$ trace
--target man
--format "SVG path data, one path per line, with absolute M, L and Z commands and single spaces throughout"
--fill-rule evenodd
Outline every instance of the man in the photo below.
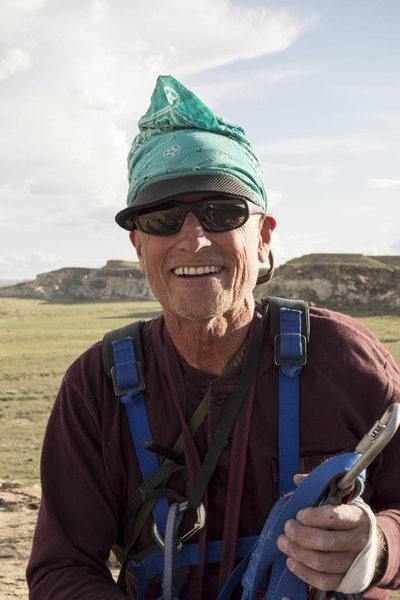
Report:
M 147 322 L 141 332 L 145 369 L 145 401 L 157 452 L 174 457 L 173 446 L 183 433 L 184 455 L 191 485 L 176 471 L 167 486 L 184 497 L 196 487 L 196 476 L 246 369 L 251 370 L 243 407 L 223 447 L 201 498 L 206 506 L 206 528 L 191 541 L 203 543 L 222 539 L 221 558 L 215 563 L 194 565 L 177 584 L 180 598 L 216 598 L 233 567 L 236 540 L 258 535 L 278 495 L 278 375 L 267 335 L 255 360 L 254 347 L 262 334 L 265 317 L 261 308 L 255 305 L 252 292 L 258 280 L 258 263 L 267 263 L 275 221 L 268 213 L 261 168 L 241 128 L 215 116 L 199 99 L 172 77 L 160 77 L 130 153 L 128 207 L 117 214 L 116 221 L 128 231 L 151 290 L 162 306 L 162 316 Z M 101 346 L 97 343 L 72 365 L 65 376 L 49 422 L 42 457 L 42 502 L 27 576 L 32 599 L 109 600 L 138 597 L 140 591 L 128 571 L 126 592 L 117 589 L 105 564 L 111 547 L 119 538 L 127 546 L 136 518 L 121 527 L 121 510 L 143 481 L 124 409 L 102 369 Z M 400 373 L 389 354 L 363 326 L 348 317 L 312 308 L 310 349 L 300 382 L 300 441 L 301 471 L 306 474 L 326 458 L 352 449 L 389 404 L 400 401 Z M 368 598 L 386 598 L 400 583 L 400 539 L 399 438 L 398 434 L 371 466 L 363 498 L 373 509 L 355 504 L 305 509 L 286 523 L 285 532 L 276 542 L 287 558 L 287 567 L 308 584 L 323 590 L 335 590 L 351 572 L 353 593 L 363 590 Z M 150 517 L 140 531 L 130 555 L 137 556 L 154 544 Z M 188 431 L 187 425 L 202 402 L 208 413 L 195 430 Z M 152 582 L 145 597 L 160 597 L 160 584 Z M 183 533 L 192 527 L 193 515 L 184 514 Z M 362 569 L 355 567 L 362 556 Z

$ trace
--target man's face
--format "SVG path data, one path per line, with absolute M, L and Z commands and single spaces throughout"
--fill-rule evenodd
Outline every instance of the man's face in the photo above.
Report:
M 270 221 L 263 215 L 252 215 L 244 225 L 231 231 L 213 233 L 204 231 L 193 213 L 188 213 L 180 230 L 175 234 L 163 236 L 149 235 L 137 230 L 130 233 L 131 240 L 136 249 L 141 268 L 155 297 L 161 304 L 165 313 L 171 313 L 179 317 L 199 323 L 203 323 L 223 314 L 253 310 L 253 300 L 252 291 L 256 283 L 260 262 L 267 262 L 271 233 Z M 191 202 L 210 196 L 206 194 L 193 194 L 179 198 L 180 201 Z

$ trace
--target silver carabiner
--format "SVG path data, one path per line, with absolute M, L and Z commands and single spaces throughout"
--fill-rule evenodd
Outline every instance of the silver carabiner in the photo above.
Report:
M 198 531 L 204 527 L 206 518 L 206 511 L 202 502 L 197 509 L 197 521 L 194 523 L 193 528 L 183 535 L 178 541 L 176 550 L 180 551 L 184 543 Z M 159 531 L 156 523 L 154 521 L 152 532 L 155 539 L 158 545 L 163 549 L 165 544 L 164 539 L 161 535 Z M 183 512 L 188 510 L 188 501 L 184 501 L 179 504 L 179 512 Z
M 352 487 L 360 473 L 371 463 L 392 438 L 400 424 L 400 404 L 393 402 L 387 409 L 382 416 L 373 426 L 370 430 L 360 441 L 355 448 L 355 452 L 361 454 L 360 458 L 356 462 L 351 469 L 336 482 L 336 486 L 341 490 L 345 490 Z

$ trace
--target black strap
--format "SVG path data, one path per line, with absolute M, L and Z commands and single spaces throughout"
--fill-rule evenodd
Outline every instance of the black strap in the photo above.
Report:
M 254 376 L 257 370 L 262 353 L 263 342 L 266 326 L 266 319 L 264 319 L 263 325 L 261 331 L 253 342 L 233 393 L 210 445 L 194 484 L 189 497 L 189 507 L 195 511 L 200 504 L 203 496 L 214 471 L 220 456 L 240 410 L 246 398 Z
M 274 345 L 276 336 L 280 335 L 280 309 L 285 308 L 295 310 L 299 310 L 301 313 L 301 333 L 309 342 L 310 330 L 309 307 L 307 303 L 301 300 L 280 298 L 278 297 L 267 297 L 261 299 L 262 304 L 268 309 L 268 334 L 271 345 Z
M 127 522 L 140 507 L 146 501 L 153 498 L 158 498 L 163 495 L 180 502 L 186 499 L 185 498 L 173 490 L 170 490 L 166 488 L 159 488 L 158 486 L 171 476 L 175 472 L 185 470 L 184 466 L 179 465 L 172 463 L 166 463 L 160 467 L 157 471 L 148 477 L 139 487 L 129 499 L 124 508 L 121 517 L 123 523 Z M 160 493 L 161 489 L 164 494 Z

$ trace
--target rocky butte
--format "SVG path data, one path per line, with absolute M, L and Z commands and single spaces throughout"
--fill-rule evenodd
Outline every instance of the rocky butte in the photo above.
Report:
M 310 254 L 289 261 L 277 269 L 271 282 L 256 288 L 255 295 L 257 299 L 269 295 L 307 300 L 310 304 L 345 312 L 361 311 L 365 313 L 376 314 L 385 312 L 399 314 L 400 310 L 400 255 L 390 256 L 365 256 L 361 254 Z
M 63 268 L 47 273 L 39 274 L 34 281 L 21 283 L 11 286 L 0 287 L 0 297 L 36 298 L 51 301 L 93 301 L 154 300 L 143 275 L 140 270 L 138 263 L 126 261 L 109 260 L 103 268 Z
M 255 293 L 256 300 L 268 295 L 303 299 L 315 305 L 345 312 L 361 311 L 365 313 L 376 314 L 385 312 L 399 315 L 400 307 L 400 255 L 390 256 L 367 256 L 360 254 L 310 254 L 289 261 L 277 269 L 272 281 L 256 288 Z M 154 299 L 136 262 L 109 260 L 105 266 L 99 269 L 81 268 L 65 268 L 38 275 L 34 281 L 8 286 L 0 287 L 0 297 L 36 298 L 54 302 L 146 300 Z

